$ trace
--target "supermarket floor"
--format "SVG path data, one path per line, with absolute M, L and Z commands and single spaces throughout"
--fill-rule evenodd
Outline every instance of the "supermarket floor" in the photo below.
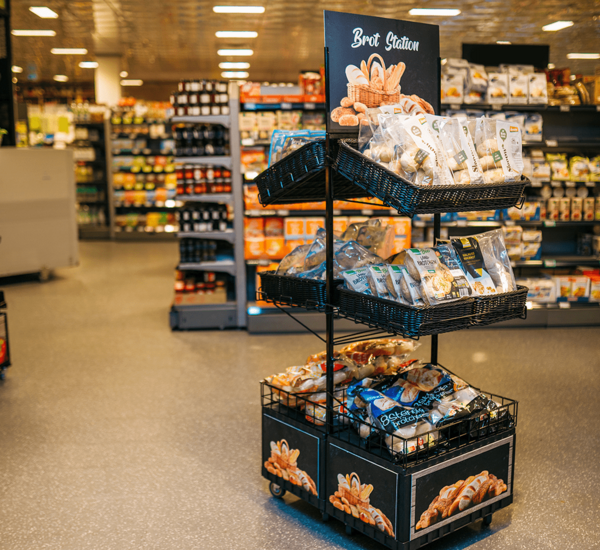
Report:
M 57 549 L 264 550 L 372 549 L 383 548 L 359 534 L 349 539 L 338 521 L 322 523 L 316 510 L 292 496 L 280 501 L 270 497 L 267 482 L 261 479 L 259 378 L 300 362 L 322 346 L 311 336 L 250 336 L 244 332 L 170 332 L 167 315 L 172 292 L 176 245 L 168 243 L 81 243 L 81 267 L 59 271 L 48 283 L 28 282 L 3 287 L 7 297 L 13 365 L 0 389 L 0 548 L 11 550 Z M 591 549 L 600 547 L 600 423 L 600 328 L 564 330 L 496 330 L 470 331 L 440 336 L 442 362 L 476 385 L 520 400 L 514 505 L 495 514 L 491 528 L 484 529 L 479 522 L 431 545 L 430 549 Z

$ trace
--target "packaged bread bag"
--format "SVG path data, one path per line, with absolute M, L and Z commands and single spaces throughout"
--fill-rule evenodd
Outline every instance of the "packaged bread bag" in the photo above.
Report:
M 523 172 L 522 147 L 522 138 L 520 129 L 515 125 L 509 122 L 482 117 L 476 120 L 475 129 L 475 143 L 476 151 L 480 159 L 480 163 L 483 170 L 485 183 L 497 183 L 519 181 Z
M 453 174 L 454 180 L 456 184 L 479 184 L 484 183 L 483 170 L 472 139 L 467 119 L 454 118 L 443 121 L 440 125 L 440 135 L 447 163 Z
M 438 149 L 438 154 L 440 159 L 440 185 L 452 185 L 455 183 L 450 166 L 448 164 L 448 159 L 446 158 L 440 132 L 441 125 L 450 118 L 447 117 L 428 114 L 424 115 L 427 122 L 430 133 L 434 139 Z
M 493 280 L 490 275 L 486 270 L 482 252 L 478 240 L 473 237 L 463 237 L 461 238 L 451 238 L 451 242 L 460 259 L 462 267 L 476 295 L 488 295 L 496 293 L 496 288 Z
M 440 262 L 434 249 L 415 249 L 407 250 L 405 265 L 409 275 L 416 281 L 420 282 L 423 300 L 430 305 L 436 305 L 452 301 L 459 300 L 461 297 L 457 284 L 450 270 Z

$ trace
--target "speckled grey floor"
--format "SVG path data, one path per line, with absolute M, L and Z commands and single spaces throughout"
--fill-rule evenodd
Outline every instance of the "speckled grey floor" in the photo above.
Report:
M 259 378 L 302 360 L 322 347 L 313 336 L 252 336 L 240 331 L 173 333 L 168 328 L 167 313 L 171 297 L 177 247 L 170 243 L 81 243 L 81 267 L 58 271 L 55 279 L 46 283 L 29 282 L 6 287 L 14 364 L 0 388 L 0 548 L 11 550 L 57 549 L 264 550 L 372 549 L 383 548 L 360 535 L 348 539 L 339 521 L 321 522 L 315 509 L 291 496 L 279 501 L 271 497 L 260 473 L 260 433 Z M 430 549 L 588 549 L 600 547 L 600 329 L 552 330 L 489 330 L 440 336 L 442 363 L 477 385 L 520 400 L 514 505 L 495 514 L 491 529 L 481 529 L 480 522 L 431 545 Z

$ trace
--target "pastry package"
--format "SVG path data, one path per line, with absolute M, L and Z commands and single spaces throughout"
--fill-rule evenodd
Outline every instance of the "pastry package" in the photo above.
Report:
M 479 184 L 484 183 L 483 170 L 473 142 L 467 121 L 462 119 L 455 118 L 443 121 L 440 125 L 440 136 L 448 167 L 452 170 L 455 184 Z
M 476 151 L 480 159 L 480 163 L 483 170 L 485 183 L 499 183 L 516 181 L 520 180 L 523 170 L 521 133 L 518 127 L 507 122 L 482 117 L 475 122 L 475 143 Z
M 502 293 L 517 290 L 514 274 L 504 240 L 504 234 L 501 228 L 473 236 L 478 242 L 483 256 L 485 267 L 494 282 L 497 292 Z
M 453 185 L 455 182 L 452 176 L 452 172 L 445 154 L 442 140 L 440 132 L 442 124 L 450 118 L 448 117 L 427 114 L 424 115 L 427 122 L 428 128 L 436 144 L 440 161 L 440 185 Z
M 389 165 L 389 169 L 411 182 L 420 185 L 437 185 L 441 184 L 440 174 L 443 160 L 438 153 L 437 145 L 427 126 L 427 121 L 423 115 L 412 117 L 389 117 L 382 121 L 382 132 L 392 152 L 392 159 Z
M 401 303 L 414 306 L 424 306 L 424 302 L 422 298 L 420 284 L 409 275 L 408 271 L 404 265 L 387 265 L 388 275 L 386 281 L 387 287 L 391 297 Z
M 371 289 L 369 285 L 369 271 L 367 267 L 363 267 L 354 269 L 341 272 L 341 277 L 345 280 L 345 287 L 356 292 L 365 294 L 372 295 Z
M 441 76 L 441 102 L 445 104 L 462 104 L 464 96 L 464 84 L 466 76 L 466 70 L 461 72 L 457 72 L 453 74 L 446 73 Z
M 590 159 L 589 166 L 590 171 L 589 176 L 589 181 L 594 182 L 600 182 L 600 156 L 597 156 Z
M 496 288 L 493 280 L 490 275 L 486 270 L 483 256 L 478 239 L 474 237 L 463 237 L 461 238 L 451 238 L 451 243 L 460 259 L 463 271 L 466 275 L 469 282 L 476 295 L 488 295 L 496 293 Z
M 377 265 L 372 265 L 367 267 L 367 279 L 372 295 L 385 299 L 389 299 L 390 296 L 386 282 L 388 274 L 388 267 L 384 264 Z
M 312 141 L 321 139 L 325 139 L 325 132 L 316 130 L 274 130 L 272 134 L 269 161 L 269 167 L 302 146 Z
M 508 74 L 502 73 L 488 73 L 487 103 L 491 105 L 498 104 L 504 104 L 508 103 L 508 93 L 509 89 Z
M 480 65 L 469 63 L 464 90 L 464 103 L 469 104 L 482 103 L 485 99 L 485 95 L 487 90 L 488 80 L 487 74 L 483 65 Z
M 334 275 L 337 279 L 342 272 L 351 269 L 357 269 L 368 265 L 379 264 L 383 262 L 382 258 L 367 249 L 355 241 L 350 241 L 346 242 L 340 241 L 336 241 L 336 246 L 334 258 Z
M 470 297 L 474 292 L 466 275 L 462 269 L 460 261 L 457 255 L 456 251 L 450 243 L 439 243 L 434 249 L 439 258 L 440 262 L 449 269 L 456 283 L 459 293 L 461 297 Z
M 303 271 L 304 269 L 304 264 L 306 256 L 312 245 L 310 244 L 306 244 L 295 248 L 282 259 L 277 268 L 276 273 L 278 275 L 286 275 L 291 269 Z
M 457 284 L 451 272 L 445 265 L 441 264 L 434 249 L 408 249 L 405 266 L 409 275 L 416 281 L 420 282 L 422 297 L 426 304 L 431 305 L 436 305 L 460 299 L 461 297 Z
M 353 240 L 373 253 L 381 257 L 387 257 L 390 253 L 393 247 L 395 235 L 393 226 L 382 222 L 380 219 L 371 219 L 365 222 L 350 224 L 342 235 L 341 239 L 345 241 Z

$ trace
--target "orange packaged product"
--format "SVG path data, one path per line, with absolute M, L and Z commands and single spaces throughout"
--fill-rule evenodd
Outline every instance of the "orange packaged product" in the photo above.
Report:
M 283 218 L 277 217 L 269 217 L 265 218 L 264 225 L 264 231 L 265 237 L 283 237 L 284 233 L 284 222 Z
M 262 208 L 259 201 L 259 197 L 258 186 L 254 185 L 244 185 L 244 194 L 245 210 L 254 210 Z
M 165 188 L 158 188 L 157 187 L 156 192 L 155 200 L 161 202 L 165 202 L 167 199 L 167 189 Z
M 296 248 L 305 244 L 307 242 L 303 239 L 285 239 L 285 253 L 286 255 L 293 251 Z
M 244 256 L 246 260 L 251 259 L 262 259 L 265 255 L 265 240 L 264 236 L 262 237 L 246 238 L 244 245 Z
M 325 219 L 318 217 L 312 217 L 306 219 L 306 235 L 307 239 L 311 240 L 315 238 L 318 228 L 325 228 Z
M 305 218 L 287 217 L 289 218 L 285 218 L 284 227 L 284 235 L 286 239 L 304 239 L 306 234 L 306 227 Z
M 246 239 L 264 238 L 264 218 L 254 218 L 246 217 L 244 220 L 244 234 Z
M 283 237 L 266 237 L 264 243 L 266 257 L 273 259 L 282 259 L 286 255 L 285 246 L 285 241 Z

